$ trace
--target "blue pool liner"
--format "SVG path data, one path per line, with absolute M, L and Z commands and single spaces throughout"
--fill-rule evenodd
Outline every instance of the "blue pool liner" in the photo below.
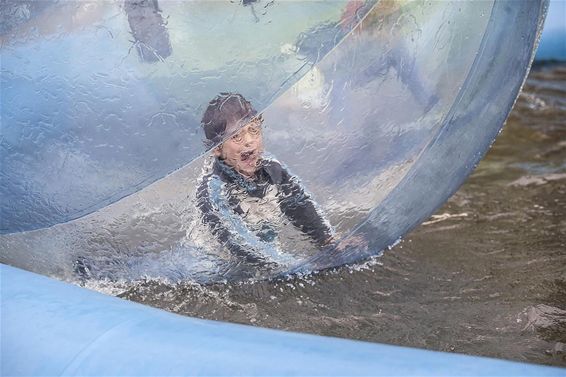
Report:
M 566 376 L 566 369 L 549 367 L 485 358 L 281 331 L 185 317 L 102 294 L 1 264 L 1 376 L 8 376 L 99 376 L 243 375 L 363 375 L 384 376 L 401 375 L 438 376 L 442 375 L 507 376 L 511 375 L 532 376 Z

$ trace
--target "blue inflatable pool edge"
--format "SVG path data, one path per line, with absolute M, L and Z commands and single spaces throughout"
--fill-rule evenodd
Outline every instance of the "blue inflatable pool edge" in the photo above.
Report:
M 566 369 L 548 367 L 487 358 L 431 351 L 260 328 L 185 317 L 102 294 L 1 264 L 1 376 L 31 375 L 216 375 L 476 375 L 509 375 L 566 376 Z

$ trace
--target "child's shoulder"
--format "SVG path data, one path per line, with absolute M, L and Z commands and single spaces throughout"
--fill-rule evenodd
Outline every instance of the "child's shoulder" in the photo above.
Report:
M 290 174 L 286 168 L 281 162 L 274 158 L 270 156 L 262 158 L 262 167 L 264 170 L 270 177 L 272 182 L 276 184 L 280 184 L 285 182 L 289 180 Z
M 283 169 L 282 163 L 277 160 L 277 159 L 271 156 L 263 156 L 261 160 L 261 163 L 264 168 L 268 168 Z

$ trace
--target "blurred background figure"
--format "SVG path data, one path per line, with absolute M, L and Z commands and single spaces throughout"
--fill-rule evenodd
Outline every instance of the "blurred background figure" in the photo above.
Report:
M 42 1 L 26 1 L 22 0 L 18 1 L 12 1 L 2 0 L 0 3 L 0 35 L 6 34 L 16 27 L 25 23 L 41 14 L 45 9 L 52 5 L 52 2 Z
M 300 35 L 296 42 L 298 53 L 314 65 L 331 51 L 350 32 L 354 33 L 358 41 L 358 47 L 351 52 L 350 56 L 363 56 L 363 54 L 374 54 L 369 44 L 378 39 L 381 43 L 381 55 L 378 59 L 368 58 L 368 63 L 365 67 L 361 67 L 362 71 L 351 78 L 347 67 L 343 77 L 344 81 L 336 80 L 334 84 L 335 88 L 349 87 L 353 89 L 362 88 L 375 80 L 384 80 L 391 70 L 395 72 L 398 80 L 409 90 L 426 114 L 438 101 L 438 97 L 434 92 L 434 88 L 429 88 L 415 63 L 416 59 L 415 43 L 420 37 L 421 32 L 420 27 L 413 18 L 407 16 L 404 7 L 408 3 L 404 0 L 385 0 L 378 3 L 374 0 L 349 0 L 345 6 L 340 21 L 324 23 Z M 364 35 L 361 30 L 372 30 Z M 384 28 L 384 25 L 395 25 L 391 28 Z M 350 59 L 346 55 L 345 60 Z
M 254 4 L 259 2 L 259 0 L 242 0 L 242 5 L 246 7 L 246 6 L 250 6 L 249 7 L 256 23 L 260 21 L 259 18 L 256 13 L 255 9 Z
M 127 15 L 130 28 L 135 41 L 134 44 L 141 60 L 148 63 L 152 63 L 163 60 L 172 54 L 172 49 L 167 28 L 160 11 L 157 0 L 126 0 L 124 8 Z
M 353 84 L 360 87 L 377 78 L 385 77 L 391 69 L 395 70 L 398 79 L 412 94 L 415 99 L 424 109 L 425 114 L 438 102 L 438 96 L 434 93 L 434 89 L 427 86 L 418 66 L 416 66 L 416 53 L 417 49 L 415 43 L 422 35 L 421 27 L 411 15 L 404 11 L 407 0 L 387 0 L 379 2 L 370 13 L 368 7 L 376 2 L 371 1 L 351 0 L 346 7 L 341 20 L 342 29 L 348 30 L 352 29 L 361 22 L 360 29 L 353 32 L 359 32 L 363 27 L 372 30 L 373 37 L 383 42 L 383 54 L 381 58 L 370 62 Z M 386 28 L 382 25 L 394 25 L 390 28 Z

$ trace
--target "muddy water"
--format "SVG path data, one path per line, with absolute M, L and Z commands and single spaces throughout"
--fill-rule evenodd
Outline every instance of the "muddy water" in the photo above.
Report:
M 405 237 L 404 241 L 380 257 L 359 265 L 286 281 L 206 286 L 187 284 L 170 285 L 154 281 L 139 283 L 119 296 L 185 315 L 310 333 L 545 364 L 566 366 L 566 65 L 534 68 L 506 126 L 488 154 L 465 184 L 433 217 Z

